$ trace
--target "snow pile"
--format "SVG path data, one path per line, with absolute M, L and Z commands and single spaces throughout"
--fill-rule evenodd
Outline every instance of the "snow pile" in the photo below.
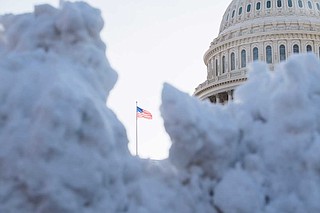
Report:
M 82 2 L 72 3 L 66 2 L 58 10 L 48 5 L 37 5 L 34 12 L 29 14 L 0 16 L 0 212 L 67 212 L 102 213 L 106 212 L 127 213 L 179 213 L 237 213 L 320 212 L 320 84 L 319 62 L 310 54 L 291 59 L 274 72 L 269 72 L 264 64 L 255 64 L 250 74 L 248 82 L 237 90 L 234 102 L 226 106 L 214 105 L 196 100 L 168 85 L 164 87 L 161 111 L 165 121 L 165 126 L 173 141 L 169 160 L 158 162 L 137 159 L 131 156 L 127 147 L 128 140 L 123 126 L 112 111 L 105 106 L 110 91 L 116 82 L 117 76 L 105 57 L 105 47 L 99 35 L 104 24 L 99 11 Z
M 82 208 L 92 210 L 93 205 L 99 212 L 106 200 L 114 200 L 111 194 L 106 194 L 107 189 L 117 191 L 122 194 L 118 176 L 123 173 L 119 164 L 121 155 L 128 155 L 126 134 L 123 127 L 111 111 L 104 108 L 107 95 L 115 83 L 117 76 L 105 59 L 105 47 L 99 36 L 103 23 L 99 11 L 90 7 L 86 3 L 67 4 L 61 9 L 57 9 L 47 5 L 37 6 L 32 14 L 2 16 L 0 20 L 4 30 L 3 35 L 0 68 L 0 186 L 0 212 L 83 212 Z
M 179 91 L 169 85 L 165 85 L 163 90 L 161 111 L 165 122 L 165 127 L 173 142 L 170 152 L 170 159 L 174 165 L 192 175 L 194 170 L 202 171 L 202 176 L 211 180 L 213 185 L 206 191 L 212 195 L 212 207 L 221 213 L 277 213 L 282 212 L 299 213 L 303 212 L 314 213 L 320 212 L 320 86 L 320 64 L 318 59 L 312 54 L 292 56 L 287 62 L 280 64 L 274 72 L 269 71 L 266 64 L 260 63 L 253 63 L 248 82 L 236 90 L 234 102 L 224 106 L 202 102 Z
M 121 213 L 147 213 L 206 212 L 210 203 L 205 200 L 197 198 L 202 196 L 198 187 L 205 184 L 198 176 L 188 177 L 190 183 L 187 187 L 183 187 L 185 181 L 169 161 L 157 162 L 137 159 L 131 156 L 127 147 L 128 140 L 123 126 L 112 111 L 105 106 L 110 91 L 116 82 L 117 76 L 110 66 L 105 56 L 106 48 L 99 35 L 104 24 L 99 11 L 82 2 L 72 3 L 66 2 L 58 10 L 48 5 L 37 5 L 34 12 L 29 14 L 0 16 L 0 101 L 0 212 L 12 213 L 19 212 L 46 212 Z

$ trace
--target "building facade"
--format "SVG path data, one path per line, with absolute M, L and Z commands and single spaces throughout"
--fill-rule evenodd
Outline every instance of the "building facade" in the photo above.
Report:
M 320 0 L 233 0 L 228 7 L 224 15 L 221 23 L 218 37 L 214 39 L 204 56 L 204 61 L 207 68 L 207 80 L 197 87 L 194 94 L 202 100 L 208 99 L 214 103 L 224 103 L 233 99 L 233 93 L 235 88 L 247 80 L 248 64 L 256 60 L 264 61 L 269 64 L 271 71 L 276 64 L 287 59 L 290 55 L 305 52 L 313 52 L 319 56 L 320 52 Z

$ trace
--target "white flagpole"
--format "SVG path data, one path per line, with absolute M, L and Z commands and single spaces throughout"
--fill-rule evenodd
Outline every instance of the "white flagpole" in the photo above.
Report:
M 136 110 L 135 108 L 136 112 L 136 156 L 138 156 L 138 124 L 137 111 L 138 103 L 136 100 Z

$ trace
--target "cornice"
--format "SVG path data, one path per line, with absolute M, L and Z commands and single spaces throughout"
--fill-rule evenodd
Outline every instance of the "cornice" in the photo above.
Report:
M 231 79 L 230 78 L 224 81 L 216 81 L 212 82 L 208 81 L 208 80 L 198 86 L 195 91 L 193 95 L 199 97 L 200 99 L 204 99 L 208 96 L 205 94 L 209 93 L 212 95 L 211 93 L 219 93 L 219 91 L 223 91 L 227 88 L 225 87 L 230 87 L 230 85 L 234 85 L 232 86 L 235 87 L 243 82 L 244 82 L 248 79 L 247 78 L 244 73 L 244 75 L 242 77 Z

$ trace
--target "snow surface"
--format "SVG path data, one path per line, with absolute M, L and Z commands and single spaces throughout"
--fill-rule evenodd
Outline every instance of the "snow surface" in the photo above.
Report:
M 10 213 L 25 212 L 53 212 L 92 212 L 96 213 L 115 212 L 124 212 L 139 213 L 152 212 L 159 213 L 166 209 L 170 212 L 187 212 L 202 211 L 202 206 L 196 207 L 196 202 L 187 189 L 183 187 L 173 167 L 148 161 L 142 161 L 132 157 L 127 148 L 128 139 L 124 128 L 112 111 L 106 107 L 106 101 L 109 93 L 116 81 L 117 76 L 105 57 L 106 48 L 99 35 L 104 24 L 99 11 L 84 3 L 65 3 L 58 9 L 45 5 L 36 6 L 33 13 L 18 15 L 6 15 L 0 17 L 2 28 L 0 47 L 0 181 L 0 212 Z
M 280 64 L 275 71 L 270 71 L 265 63 L 254 63 L 250 70 L 247 82 L 236 90 L 234 102 L 224 105 L 213 105 L 207 102 L 202 102 L 179 91 L 169 85 L 165 85 L 163 90 L 161 111 L 165 122 L 165 127 L 171 138 L 172 142 L 169 158 L 174 165 L 181 170 L 192 172 L 195 167 L 203 171 L 202 177 L 206 177 L 213 181 L 213 206 L 218 212 L 229 213 L 286 213 L 300 213 L 304 212 L 313 213 L 320 212 L 320 83 L 320 64 L 315 55 L 311 54 L 293 56 L 285 63 Z
M 115 84 L 117 76 L 105 56 L 106 47 L 100 38 L 103 22 L 100 11 L 82 2 L 70 3 L 61 1 L 61 8 L 55 8 L 49 5 L 37 5 L 33 13 L 0 16 L 0 212 L 13 213 L 19 212 L 46 213 L 66 212 L 103 213 L 163 213 L 196 213 L 287 213 L 320 213 L 320 83 L 320 64 L 314 55 L 294 56 L 271 73 L 265 64 L 257 63 L 253 65 L 248 82 L 236 90 L 234 102 L 224 106 L 202 102 L 166 84 L 163 89 L 161 110 L 166 129 L 172 140 L 169 159 L 161 161 L 141 160 L 130 155 L 127 146 L 128 141 L 125 129 L 116 116 L 106 105 L 109 93 Z

